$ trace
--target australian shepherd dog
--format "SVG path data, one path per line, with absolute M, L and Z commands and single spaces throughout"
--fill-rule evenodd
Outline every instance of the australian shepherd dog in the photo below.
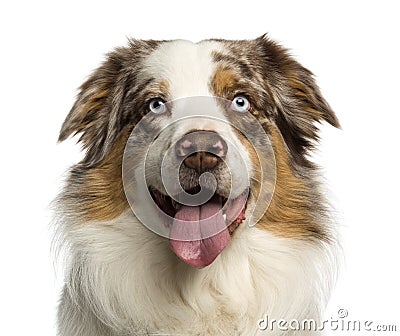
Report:
M 318 168 L 309 155 L 318 142 L 318 125 L 324 121 L 339 128 L 339 122 L 314 81 L 313 74 L 292 58 L 287 50 L 265 36 L 252 40 L 231 40 L 211 39 L 195 43 L 183 41 L 130 40 L 127 46 L 114 49 L 81 86 L 76 101 L 62 126 L 59 141 L 77 134 L 84 150 L 83 160 L 71 167 L 63 190 L 56 200 L 56 240 L 65 255 L 65 283 L 58 310 L 58 336 L 178 335 L 311 335 L 314 331 L 261 330 L 259 320 L 267 315 L 270 320 L 319 319 L 328 300 L 336 272 L 337 246 L 336 232 L 324 194 Z

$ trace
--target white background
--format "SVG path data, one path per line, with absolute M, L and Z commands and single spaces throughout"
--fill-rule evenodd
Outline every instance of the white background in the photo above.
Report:
M 55 335 L 55 310 L 62 277 L 56 276 L 50 252 L 50 213 L 48 205 L 59 190 L 66 168 L 82 156 L 73 139 L 57 146 L 56 141 L 60 125 L 73 103 L 77 88 L 111 48 L 125 44 L 126 37 L 162 39 L 182 38 L 196 41 L 211 37 L 234 39 L 254 38 L 266 32 L 273 38 L 290 48 L 299 61 L 315 73 L 323 93 L 336 112 L 343 129 L 336 130 L 327 125 L 323 125 L 321 151 L 316 157 L 323 166 L 337 208 L 346 258 L 346 263 L 326 315 L 335 317 L 339 308 L 346 308 L 352 318 L 400 325 L 399 262 L 399 153 L 399 69 L 400 53 L 398 49 L 400 28 L 396 1 L 346 1 L 201 1 L 144 1 L 51 1 L 11 1 L 0 5 L 0 41 L 1 175 L 1 225 L 0 244 L 1 270 L 0 281 L 1 335 Z

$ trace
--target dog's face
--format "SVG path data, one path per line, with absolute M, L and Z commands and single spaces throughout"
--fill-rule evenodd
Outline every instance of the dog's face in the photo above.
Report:
M 329 231 L 314 219 L 324 213 L 312 180 L 314 166 L 307 158 L 308 151 L 318 138 L 316 123 L 324 120 L 337 127 L 338 121 L 316 86 L 310 72 L 291 58 L 284 49 L 264 37 L 253 40 L 240 41 L 208 40 L 196 44 L 185 41 L 130 41 L 129 47 L 116 49 L 82 86 L 77 100 L 62 127 L 60 141 L 72 134 L 81 133 L 81 141 L 87 150 L 84 160 L 73 169 L 67 192 L 64 196 L 66 203 L 73 204 L 74 212 L 84 221 L 98 220 L 107 221 L 116 217 L 131 206 L 141 212 L 138 217 L 153 224 L 160 222 L 161 234 L 169 238 L 174 252 L 187 263 L 196 267 L 208 266 L 223 251 L 233 237 L 238 236 L 261 194 L 269 194 L 268 207 L 257 219 L 259 227 L 283 237 L 294 237 L 302 239 L 329 239 Z M 133 197 L 124 186 L 135 179 Z M 259 128 L 266 136 L 265 140 L 259 132 Z M 142 184 L 138 175 L 144 176 Z

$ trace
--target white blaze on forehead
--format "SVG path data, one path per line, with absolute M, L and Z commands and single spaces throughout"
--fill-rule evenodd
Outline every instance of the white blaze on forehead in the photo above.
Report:
M 169 86 L 170 100 L 191 96 L 210 96 L 209 83 L 215 71 L 215 64 L 212 59 L 212 51 L 222 51 L 222 44 L 214 41 L 203 41 L 198 43 L 182 40 L 176 40 L 163 43 L 153 52 L 149 56 L 144 63 L 144 70 L 154 78 L 159 79 L 168 80 Z

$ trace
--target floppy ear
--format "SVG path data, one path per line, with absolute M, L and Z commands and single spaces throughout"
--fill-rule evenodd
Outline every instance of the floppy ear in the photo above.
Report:
M 267 38 L 263 36 L 257 39 L 261 43 L 266 61 L 267 71 L 275 73 L 269 84 L 272 85 L 272 93 L 275 105 L 277 109 L 276 118 L 276 123 L 295 161 L 300 164 L 310 165 L 305 155 L 308 150 L 313 148 L 313 143 L 319 140 L 318 133 L 318 123 L 325 121 L 335 127 L 340 128 L 339 122 L 335 114 L 327 102 L 323 97 L 313 77 L 312 73 L 301 65 L 290 56 L 287 50 Z
M 122 66 L 122 56 L 116 51 L 109 54 L 105 62 L 97 69 L 92 74 L 87 81 L 82 84 L 75 103 L 65 120 L 61 128 L 58 141 L 63 141 L 72 135 L 81 134 L 79 140 L 83 145 L 86 150 L 86 154 L 83 163 L 90 166 L 95 165 L 102 161 L 110 149 L 114 142 L 118 133 L 118 118 L 119 110 L 122 104 L 124 87 L 123 79 L 120 74 Z

